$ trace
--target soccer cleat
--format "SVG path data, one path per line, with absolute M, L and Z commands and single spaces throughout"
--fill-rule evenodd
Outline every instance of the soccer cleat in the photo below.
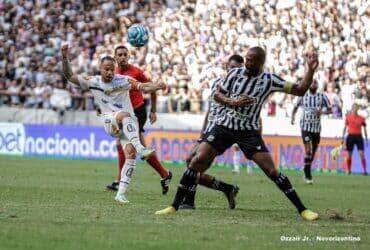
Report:
M 304 178 L 305 183 L 311 185 L 313 185 L 313 179 Z
M 113 182 L 112 183 L 112 184 L 106 186 L 107 189 L 114 191 L 118 191 L 119 182 L 115 181 Z
M 306 209 L 300 213 L 301 217 L 306 220 L 311 221 L 317 220 L 319 216 L 318 213 L 316 213 L 310 210 Z
M 118 203 L 119 202 L 123 204 L 125 204 L 129 203 L 129 202 L 125 196 L 126 195 L 122 194 L 117 193 L 116 197 L 115 195 L 115 199 Z
M 185 204 L 187 203 L 183 203 L 179 206 L 179 210 L 195 210 L 195 205 Z
M 163 195 L 167 194 L 167 193 L 169 189 L 169 185 L 172 179 L 172 172 L 170 171 L 168 171 L 168 175 L 167 177 L 160 180 L 160 183 L 162 187 L 162 193 Z
M 155 215 L 163 215 L 172 214 L 176 213 L 176 209 L 172 206 L 170 206 L 166 208 L 155 212 Z
M 237 196 L 239 189 L 239 187 L 235 185 L 229 192 L 225 192 L 224 194 L 225 194 L 228 200 L 229 204 L 229 208 L 231 209 L 235 209 L 236 204 L 235 197 Z
M 139 153 L 141 157 L 142 160 L 146 160 L 150 158 L 155 152 L 155 150 L 152 150 L 154 149 L 144 147 Z

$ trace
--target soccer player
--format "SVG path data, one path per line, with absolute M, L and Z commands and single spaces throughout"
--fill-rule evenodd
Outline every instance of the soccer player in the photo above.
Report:
M 129 55 L 128 49 L 125 46 L 121 45 L 114 49 L 114 57 L 117 63 L 116 69 L 115 70 L 116 74 L 128 76 L 140 82 L 145 83 L 149 82 L 150 80 L 140 68 L 128 63 Z M 144 146 L 146 145 L 144 135 L 144 126 L 147 120 L 147 111 L 142 92 L 136 89 L 130 89 L 130 99 L 134 109 L 134 113 L 138 121 L 141 142 Z M 155 154 L 147 159 L 148 163 L 161 177 L 160 183 L 162 188 L 162 194 L 166 194 L 169 189 L 169 185 L 172 178 L 172 173 L 163 167 Z M 111 190 L 117 190 L 119 183 L 121 171 L 125 163 L 125 157 L 120 140 L 117 140 L 118 168 L 116 179 L 112 184 L 105 186 Z M 149 116 L 150 122 L 152 124 L 157 120 L 156 111 L 156 92 L 151 92 L 151 108 Z
M 318 214 L 309 210 L 304 206 L 286 175 L 277 170 L 259 131 L 259 122 L 260 112 L 266 99 L 271 93 L 279 91 L 299 96 L 303 96 L 311 85 L 314 73 L 318 65 L 318 57 L 314 51 L 306 54 L 308 69 L 301 83 L 295 84 L 286 81 L 274 74 L 263 72 L 266 55 L 264 50 L 260 47 L 252 47 L 247 52 L 245 67 L 230 70 L 214 95 L 214 99 L 223 106 L 216 120 L 216 125 L 210 132 L 205 135 L 205 139 L 199 146 L 187 169 L 183 175 L 172 205 L 155 213 L 158 215 L 162 215 L 175 213 L 185 196 L 191 191 L 197 183 L 215 190 L 223 191 L 227 195 L 230 209 L 235 208 L 235 198 L 237 194 L 237 187 L 221 181 L 204 173 L 209 167 L 208 163 L 214 159 L 216 155 L 222 153 L 233 144 L 237 143 L 247 158 L 253 160 L 287 197 L 294 205 L 303 219 L 312 221 L 318 219 Z M 240 98 L 249 101 L 240 102 Z
M 115 75 L 115 62 L 114 58 L 107 56 L 102 58 L 99 66 L 101 75 L 95 76 L 83 76 L 74 74 L 69 63 L 68 52 L 68 45 L 63 45 L 61 49 L 63 60 L 63 72 L 68 81 L 79 86 L 85 90 L 90 90 L 94 96 L 94 100 L 101 111 L 101 116 L 104 123 L 104 128 L 107 134 L 120 139 L 125 146 L 124 151 L 127 159 L 121 173 L 120 181 L 118 191 L 115 200 L 122 203 L 126 203 L 130 202 L 125 198 L 125 193 L 131 180 L 136 163 L 135 159 L 137 152 L 142 158 L 146 159 L 153 155 L 154 151 L 145 147 L 140 141 L 139 136 L 139 130 L 130 99 L 128 91 L 131 89 L 135 89 L 146 92 L 153 92 L 167 87 L 162 83 L 158 84 L 150 83 L 140 83 L 126 76 Z M 124 139 L 128 139 L 128 142 Z
M 186 161 L 188 165 L 194 156 L 199 145 L 204 138 L 205 134 L 212 130 L 216 123 L 216 118 L 218 111 L 220 107 L 217 102 L 213 101 L 213 96 L 215 92 L 218 87 L 218 84 L 222 81 L 223 77 L 219 77 L 212 82 L 210 87 L 211 93 L 209 100 L 209 107 L 206 113 L 202 128 L 201 134 L 199 139 L 197 143 L 191 152 L 187 160 Z M 230 56 L 227 61 L 224 65 L 226 71 L 227 71 L 233 68 L 238 68 L 243 66 L 244 60 L 242 56 L 235 54 Z M 183 203 L 179 207 L 179 209 L 195 209 L 195 205 L 194 203 L 196 191 L 196 187 L 194 187 L 194 190 L 190 192 L 188 196 L 185 197 Z M 208 163 L 211 165 L 213 161 Z M 235 160 L 234 163 L 235 165 Z
M 304 96 L 299 98 L 293 109 L 292 114 L 292 118 L 291 123 L 294 124 L 295 122 L 295 116 L 299 107 L 302 107 L 303 111 L 302 116 L 300 121 L 300 125 L 303 142 L 305 150 L 304 167 L 303 169 L 305 177 L 304 179 L 307 184 L 313 184 L 313 181 L 311 171 L 311 165 L 320 142 L 321 124 L 321 114 L 330 114 L 332 111 L 330 103 L 328 99 L 325 94 L 317 91 L 318 87 L 317 81 L 313 81 L 308 92 Z
M 365 119 L 362 116 L 358 115 L 359 106 L 355 103 L 352 107 L 351 113 L 346 116 L 345 120 L 345 124 L 343 132 L 343 137 L 342 144 L 344 144 L 344 138 L 348 129 L 348 134 L 345 141 L 346 149 L 348 153 L 347 158 L 347 168 L 348 174 L 351 174 L 352 160 L 352 155 L 355 144 L 359 152 L 360 157 L 364 175 L 367 175 L 366 162 L 364 151 L 364 142 L 362 134 L 362 127 L 364 132 L 366 145 L 368 140 L 367 136 L 366 123 Z

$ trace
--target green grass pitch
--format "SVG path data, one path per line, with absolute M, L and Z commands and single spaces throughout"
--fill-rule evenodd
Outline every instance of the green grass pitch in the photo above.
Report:
M 301 175 L 290 171 L 288 175 L 306 206 L 320 213 L 320 220 L 316 222 L 307 222 L 300 219 L 293 207 L 278 189 L 264 176 L 259 172 L 249 176 L 244 172 L 240 175 L 233 175 L 229 169 L 215 168 L 209 172 L 227 181 L 238 184 L 240 188 L 237 207 L 234 211 L 230 211 L 222 194 L 199 187 L 197 197 L 197 209 L 193 211 L 181 211 L 169 217 L 156 217 L 154 212 L 165 207 L 172 201 L 176 187 L 183 169 L 179 167 L 169 166 L 174 171 L 174 177 L 169 194 L 162 197 L 158 177 L 150 167 L 144 164 L 138 165 L 127 196 L 132 203 L 125 205 L 117 204 L 114 200 L 114 193 L 104 190 L 105 185 L 111 182 L 116 170 L 116 162 L 77 160 L 43 159 L 0 156 L 0 249 L 122 249 L 159 249 L 163 250 L 202 249 L 364 249 L 370 249 L 370 178 L 359 176 L 350 176 L 317 174 L 313 186 L 304 185 Z M 316 236 L 359 236 L 362 241 L 356 242 L 318 241 Z M 300 236 L 301 240 L 297 242 L 281 242 L 281 236 Z M 304 236 L 310 237 L 310 241 L 303 241 Z

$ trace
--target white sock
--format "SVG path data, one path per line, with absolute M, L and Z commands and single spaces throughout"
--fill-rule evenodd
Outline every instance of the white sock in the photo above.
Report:
M 137 124 L 135 120 L 131 117 L 125 117 L 122 122 L 122 129 L 125 136 L 134 147 L 139 154 L 144 148 L 145 147 L 141 144 L 139 134 L 139 129 Z
M 120 194 L 124 194 L 126 191 L 130 183 L 136 164 L 136 160 L 134 159 L 126 159 L 126 160 L 121 172 L 121 180 L 120 178 L 118 193 Z
M 240 171 L 241 161 L 241 151 L 235 151 L 233 157 L 234 171 L 238 172 Z

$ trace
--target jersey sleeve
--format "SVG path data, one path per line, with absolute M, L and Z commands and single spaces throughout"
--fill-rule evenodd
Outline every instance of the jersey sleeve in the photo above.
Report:
M 92 85 L 94 77 L 92 76 L 84 76 L 78 75 L 77 78 L 79 86 L 80 84 L 81 89 L 86 90 L 88 90 L 91 85 Z
M 294 84 L 290 82 L 285 80 L 279 76 L 275 74 L 271 74 L 271 91 L 274 92 L 279 92 L 290 93 L 293 85 Z
M 218 85 L 222 93 L 223 92 L 225 94 L 230 92 L 231 90 L 232 84 L 236 79 L 237 73 L 239 69 L 238 68 L 234 68 L 229 71 L 226 77 L 222 80 L 220 82 Z

